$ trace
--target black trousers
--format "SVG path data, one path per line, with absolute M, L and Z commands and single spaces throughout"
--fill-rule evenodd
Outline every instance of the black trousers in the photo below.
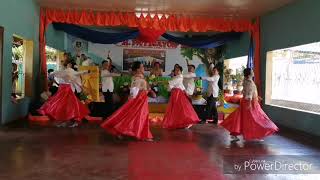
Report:
M 54 86 L 50 86 L 49 88 L 49 92 L 50 90 L 52 97 L 55 93 L 56 95 L 57 90 L 58 92 L 58 87 Z
M 110 92 L 108 89 L 107 92 L 103 92 L 104 97 L 105 101 L 105 103 L 109 104 L 113 104 L 113 92 Z
M 212 119 L 213 119 L 213 123 L 217 124 L 218 120 L 218 114 L 216 105 L 217 99 L 218 98 L 216 98 L 211 95 L 212 96 L 207 97 L 207 104 L 206 106 L 207 118 Z

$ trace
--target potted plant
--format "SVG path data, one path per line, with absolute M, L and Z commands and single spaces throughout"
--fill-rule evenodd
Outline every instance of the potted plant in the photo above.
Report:
M 242 85 L 244 76 L 243 74 L 243 70 L 246 68 L 243 66 L 242 65 L 241 69 L 238 69 L 237 68 L 235 77 L 236 85 L 237 88 L 236 88 L 240 93 L 243 89 L 243 83 Z

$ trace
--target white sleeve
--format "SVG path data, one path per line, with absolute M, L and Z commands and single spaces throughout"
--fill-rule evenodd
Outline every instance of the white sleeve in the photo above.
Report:
M 112 77 L 116 77 L 121 75 L 120 74 L 116 73 L 110 73 L 111 78 Z
M 139 88 L 137 87 L 131 87 L 130 90 L 130 96 L 134 98 L 138 95 L 139 91 Z
M 101 71 L 101 77 L 113 77 L 120 76 L 120 74 L 116 73 L 112 73 L 103 71 L 102 73 Z
M 202 80 L 205 80 L 211 82 L 219 81 L 219 78 L 221 77 L 217 76 L 212 76 L 210 77 L 202 77 Z
M 194 73 L 186 73 L 188 74 L 184 74 L 183 77 L 183 78 L 188 79 L 195 78 L 196 76 L 196 74 Z
M 90 71 L 87 70 L 83 71 L 77 71 L 79 72 L 75 71 L 73 74 L 77 76 L 85 74 L 89 72 Z
M 63 78 L 68 74 L 64 71 L 56 71 L 50 74 L 51 75 L 56 78 Z

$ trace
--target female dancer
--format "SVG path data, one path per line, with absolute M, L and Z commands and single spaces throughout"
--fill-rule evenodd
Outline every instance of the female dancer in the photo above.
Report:
M 175 76 L 169 82 L 169 90 L 171 90 L 171 95 L 170 97 L 168 106 L 164 117 L 162 125 L 163 128 L 173 129 L 180 128 L 189 128 L 194 124 L 198 123 L 199 119 L 190 102 L 187 95 L 184 90 L 186 89 L 183 85 L 182 67 L 180 65 L 177 69 L 176 67 L 174 72 Z
M 263 111 L 260 106 L 258 100 L 258 96 L 256 86 L 253 80 L 253 72 L 250 68 L 246 68 L 244 71 L 245 78 L 243 84 L 243 98 L 240 103 L 240 107 L 235 111 L 228 116 L 221 124 L 221 125 L 230 132 L 231 137 L 232 141 L 237 141 L 239 140 L 237 136 L 242 134 L 245 140 L 250 140 L 261 139 L 278 131 L 278 127 L 273 123 Z
M 77 126 L 80 121 L 89 114 L 88 108 L 82 103 L 80 101 L 76 96 L 74 92 L 82 86 L 78 85 L 76 76 L 80 74 L 80 72 L 74 72 L 69 69 L 73 66 L 68 62 L 66 70 L 54 72 L 53 75 L 61 80 L 59 83 L 60 84 L 57 93 L 53 96 L 48 99 L 41 107 L 38 111 L 40 114 L 49 116 L 52 119 L 56 121 L 62 122 L 63 127 L 67 121 L 73 120 L 75 121 L 72 126 L 73 127 Z
M 149 118 L 148 120 L 149 113 L 147 92 L 147 83 L 144 78 L 143 73 L 144 75 L 144 68 L 142 62 L 134 62 L 132 67 L 132 71 L 134 71 L 134 74 L 131 86 L 130 92 L 131 96 L 127 103 L 125 104 L 106 120 L 106 121 L 100 125 L 104 129 L 109 133 L 116 135 L 120 138 L 122 138 L 122 135 L 131 136 L 136 138 L 139 140 L 143 140 L 152 141 L 153 136 L 152 135 L 149 128 Z

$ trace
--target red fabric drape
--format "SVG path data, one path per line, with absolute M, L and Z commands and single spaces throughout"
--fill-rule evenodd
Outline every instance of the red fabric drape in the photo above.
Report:
M 54 22 L 82 25 L 109 26 L 124 26 L 140 28 L 148 28 L 156 30 L 178 31 L 183 32 L 191 31 L 196 32 L 218 31 L 223 32 L 231 32 L 229 31 L 244 32 L 249 31 L 251 27 L 251 21 L 246 19 L 234 20 L 229 20 L 221 18 L 212 18 L 198 17 L 180 16 L 172 15 L 167 18 L 163 16 L 160 19 L 156 16 L 151 19 L 151 15 L 136 17 L 135 13 L 124 13 L 106 12 L 78 11 L 69 10 L 49 9 L 41 9 L 45 15 L 47 24 Z
M 189 31 L 196 32 L 205 32 L 209 31 L 228 32 L 232 31 L 239 32 L 246 32 L 248 31 L 254 33 L 255 43 L 255 65 L 259 68 L 256 72 L 260 72 L 260 33 L 259 20 L 252 26 L 251 20 L 245 19 L 230 20 L 222 18 L 217 18 L 195 17 L 171 15 L 167 18 L 163 16 L 159 19 L 156 15 L 153 19 L 150 15 L 137 17 L 135 13 L 111 12 L 95 12 L 88 10 L 79 11 L 73 10 L 66 10 L 42 8 L 40 14 L 40 24 L 39 33 L 41 66 L 42 74 L 46 82 L 46 65 L 45 44 L 46 46 L 45 35 L 46 27 L 53 22 L 60 23 L 65 23 L 79 25 L 108 26 L 124 26 L 145 29 L 152 29 L 159 32 L 152 36 L 151 41 L 162 31 L 174 31 L 185 32 Z M 258 87 L 260 88 L 260 74 L 256 73 L 256 79 Z M 48 85 L 45 82 L 45 87 Z
M 153 43 L 158 40 L 159 37 L 164 33 L 165 33 L 165 30 L 160 30 L 162 29 L 157 30 L 149 28 L 139 28 L 139 35 L 138 40 L 145 42 L 152 43 Z
M 261 97 L 262 95 L 261 78 L 261 74 L 260 67 L 261 69 L 260 56 L 260 19 L 258 18 L 256 18 L 255 22 L 252 29 L 253 36 L 255 45 L 254 54 L 254 66 L 255 82 L 257 86 L 258 93 Z
M 40 75 L 43 79 L 44 86 L 44 90 L 48 90 L 47 72 L 46 55 L 45 47 L 46 45 L 46 41 L 45 37 L 46 27 L 47 25 L 45 12 L 42 9 L 40 12 L 40 19 L 39 36 L 39 44 L 40 62 L 41 69 L 40 70 Z

